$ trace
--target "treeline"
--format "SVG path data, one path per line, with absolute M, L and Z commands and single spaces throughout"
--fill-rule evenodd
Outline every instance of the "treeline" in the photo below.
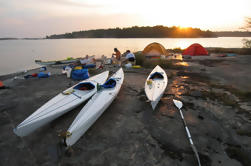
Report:
M 122 28 L 100 29 L 83 31 L 79 31 L 70 33 L 60 34 L 56 35 L 46 36 L 47 39 L 51 39 L 70 38 L 191 38 L 210 37 L 216 37 L 214 33 L 208 30 L 207 31 L 203 31 L 198 28 L 182 28 L 174 26 L 173 27 L 157 26 L 152 26 L 154 27 L 147 26 L 143 27 L 134 26 L 132 27 L 126 28 Z
M 218 32 L 214 32 L 216 36 L 217 35 L 219 37 L 251 37 L 251 32 L 245 31 L 222 31 Z

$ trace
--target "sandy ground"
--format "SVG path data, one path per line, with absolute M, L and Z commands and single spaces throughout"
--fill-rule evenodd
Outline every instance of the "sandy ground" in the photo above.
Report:
M 48 78 L 42 79 L 34 78 L 25 80 L 21 79 L 11 80 L 16 75 L 1 76 L 0 79 L 11 88 L 0 90 L 0 128 L 2 132 L 0 139 L 0 166 L 31 165 L 39 165 L 46 166 L 55 165 L 70 166 L 87 165 L 91 166 L 104 165 L 126 165 L 143 165 L 172 166 L 176 165 L 185 166 L 192 166 L 197 165 L 194 155 L 187 139 L 185 131 L 178 111 L 172 103 L 173 98 L 180 99 L 184 104 L 183 112 L 194 141 L 199 153 L 203 166 L 248 166 L 251 162 L 250 156 L 251 152 L 251 109 L 250 96 L 241 96 L 239 92 L 251 92 L 250 81 L 251 77 L 249 64 L 251 57 L 242 56 L 233 58 L 223 58 L 208 60 L 190 60 L 186 62 L 189 66 L 179 66 L 165 69 L 169 79 L 168 86 L 155 111 L 153 111 L 145 96 L 144 87 L 145 80 L 152 69 L 125 69 L 125 80 L 118 96 L 104 113 L 78 142 L 72 147 L 73 151 L 66 151 L 61 142 L 61 138 L 57 136 L 61 131 L 66 131 L 85 103 L 75 109 L 36 131 L 28 136 L 21 138 L 16 136 L 12 130 L 29 115 L 51 98 L 76 83 L 60 73 L 60 68 L 49 68 L 53 75 Z M 109 70 L 113 72 L 118 69 L 110 66 Z M 37 72 L 33 70 L 26 74 Z M 23 73 L 19 73 L 20 79 Z M 94 73 L 103 72 L 101 70 Z

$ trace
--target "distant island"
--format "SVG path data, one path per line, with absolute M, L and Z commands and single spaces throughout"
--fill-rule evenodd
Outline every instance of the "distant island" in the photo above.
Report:
M 54 39 L 62 39 L 85 38 L 203 38 L 226 37 L 251 37 L 251 32 L 245 31 L 213 31 L 207 30 L 205 31 L 198 28 L 185 28 L 173 26 L 174 27 L 168 27 L 160 25 L 156 26 L 152 26 L 154 27 L 146 26 L 141 26 L 143 27 L 136 26 L 125 28 L 118 28 L 100 29 L 90 30 L 71 32 L 72 33 L 58 34 L 50 35 L 43 38 L 18 38 L 10 37 L 0 38 L 0 40 L 31 40 Z
M 245 31 L 220 31 L 218 32 L 214 32 L 215 35 L 219 37 L 251 37 L 251 32 Z
M 0 38 L 0 40 L 18 40 L 18 38 Z
M 0 40 L 41 40 L 46 38 L 0 38 Z
M 158 26 L 152 26 L 154 27 L 146 26 L 139 27 L 137 26 L 132 26 L 134 27 L 124 28 L 120 28 L 102 29 L 90 30 L 82 31 L 78 31 L 70 33 L 60 34 L 56 34 L 48 36 L 46 36 L 46 39 L 51 39 L 72 38 L 194 38 L 213 37 L 217 37 L 213 32 L 208 30 L 206 31 L 201 30 L 198 28 L 184 28 L 173 26 L 174 27 Z

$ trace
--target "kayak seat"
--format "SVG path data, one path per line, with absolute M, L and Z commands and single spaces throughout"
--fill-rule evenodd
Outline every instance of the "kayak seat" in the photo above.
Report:
M 159 72 L 156 72 L 152 74 L 149 79 L 164 79 L 163 75 Z
M 73 88 L 73 89 L 82 90 L 91 90 L 95 88 L 95 85 L 91 84 L 93 83 L 87 82 L 82 82 L 84 83 L 80 83 Z
M 104 88 L 114 88 L 116 85 L 116 80 L 112 78 L 111 78 L 105 82 L 102 86 Z

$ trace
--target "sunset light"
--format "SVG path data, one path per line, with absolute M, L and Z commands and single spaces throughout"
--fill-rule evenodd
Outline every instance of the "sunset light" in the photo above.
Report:
M 179 166 L 245 166 L 250 165 L 251 140 L 250 136 L 251 118 L 251 72 L 250 68 L 251 58 L 251 0 L 54 0 L 0 0 L 0 127 L 1 131 L 0 148 L 0 166 L 33 166 L 57 165 L 100 166 L 112 165 L 117 166 Z
M 0 8 L 0 20 L 1 24 L 0 29 L 0 36 L 43 36 L 46 34 L 50 34 L 92 29 L 121 27 L 140 26 L 152 26 L 157 25 L 199 28 L 205 30 L 237 30 L 244 25 L 244 18 L 250 16 L 251 12 L 250 8 L 251 4 L 251 0 L 222 0 L 220 1 L 216 0 L 206 1 L 194 0 L 186 1 L 188 0 L 172 1 L 167 0 L 143 1 L 128 0 L 126 1 L 111 0 L 107 1 L 95 0 L 64 0 L 50 1 L 39 0 L 35 1 L 29 0 L 25 0 L 21 1 L 17 0 L 11 1 L 2 1 Z M 32 32 L 31 29 L 36 29 L 36 32 Z

